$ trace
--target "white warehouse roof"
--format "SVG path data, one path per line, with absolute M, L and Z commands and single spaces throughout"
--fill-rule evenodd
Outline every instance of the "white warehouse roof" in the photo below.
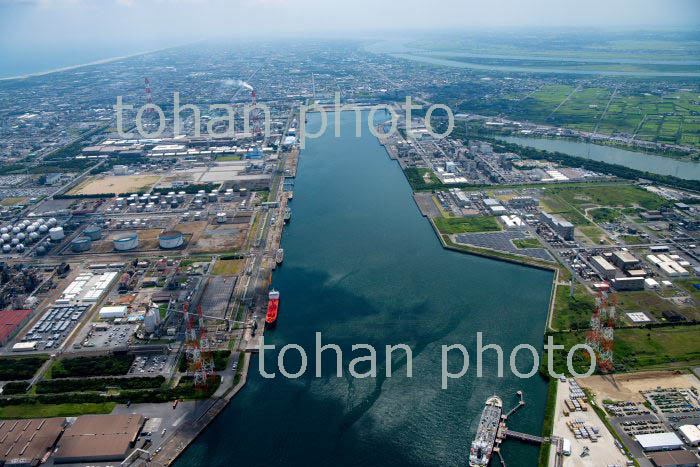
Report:
M 678 428 L 684 438 L 686 438 L 691 445 L 694 445 L 700 443 L 700 430 L 697 426 L 693 425 L 683 425 Z
M 669 432 L 663 433 L 647 434 L 637 435 L 636 438 L 637 442 L 639 443 L 644 451 L 655 451 L 672 449 L 676 449 L 682 447 L 683 443 L 675 433 Z

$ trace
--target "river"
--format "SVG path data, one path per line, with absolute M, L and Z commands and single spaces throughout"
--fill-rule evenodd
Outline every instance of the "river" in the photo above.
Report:
M 539 138 L 531 137 L 507 136 L 497 138 L 508 142 L 543 150 L 561 152 L 573 156 L 595 160 L 661 175 L 671 175 L 682 179 L 695 180 L 700 180 L 700 163 L 684 161 L 652 154 L 626 150 L 608 146 L 561 139 Z
M 444 250 L 413 202 L 410 188 L 396 162 L 391 160 L 367 129 L 365 112 L 362 137 L 355 138 L 355 118 L 351 111 L 342 114 L 340 138 L 334 138 L 333 115 L 329 114 L 327 131 L 319 139 L 309 140 L 302 154 L 295 186 L 292 221 L 283 233 L 284 265 L 273 274 L 273 286 L 282 293 L 278 328 L 265 333 L 266 343 L 278 346 L 265 354 L 266 370 L 277 373 L 276 379 L 264 379 L 258 371 L 259 357 L 253 357 L 247 385 L 183 455 L 178 466 L 442 466 L 464 466 L 486 397 L 496 393 L 502 397 L 506 411 L 517 403 L 515 392 L 523 389 L 527 405 L 508 421 L 514 430 L 540 434 L 548 384 L 538 375 L 522 380 L 511 374 L 507 359 L 514 345 L 526 343 L 541 349 L 552 281 L 551 272 Z M 441 345 L 463 343 L 470 351 L 470 367 L 466 377 L 449 381 L 448 390 L 441 390 Z M 281 377 L 276 364 L 279 347 L 289 343 L 302 345 L 309 357 L 307 372 L 296 380 Z M 348 361 L 368 352 L 351 350 L 352 344 L 371 344 L 378 350 L 377 378 L 355 379 L 348 375 Z M 505 353 L 505 377 L 496 377 L 494 352 L 485 354 L 485 375 L 476 378 L 476 331 L 484 332 L 484 342 L 501 344 Z M 324 343 L 338 344 L 343 351 L 343 378 L 337 378 L 333 352 L 324 353 L 322 378 L 315 377 L 314 332 L 322 332 Z M 405 362 L 394 361 L 392 378 L 385 378 L 384 345 L 404 343 L 413 349 L 413 377 L 407 379 Z M 504 458 L 512 465 L 535 465 L 539 448 L 508 440 L 503 447 Z M 298 352 L 290 350 L 285 358 L 287 372 L 299 369 Z M 532 356 L 522 351 L 517 360 L 522 373 L 532 368 Z M 309 115 L 308 133 L 320 128 L 319 114 Z M 461 358 L 457 352 L 449 358 L 451 371 L 457 371 Z

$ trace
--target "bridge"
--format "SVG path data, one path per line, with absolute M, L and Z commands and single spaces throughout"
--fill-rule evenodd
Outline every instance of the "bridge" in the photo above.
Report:
M 549 438 L 545 438 L 538 436 L 506 429 L 504 433 L 506 438 L 512 438 L 527 442 L 538 444 L 542 444 L 546 442 L 549 442 Z

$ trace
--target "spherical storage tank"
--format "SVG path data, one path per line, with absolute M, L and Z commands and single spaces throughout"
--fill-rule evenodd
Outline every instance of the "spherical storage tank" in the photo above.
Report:
M 134 232 L 126 232 L 115 237 L 113 241 L 115 249 L 119 251 L 131 250 L 138 246 L 138 234 Z
M 91 246 L 91 239 L 88 237 L 82 236 L 84 237 L 79 237 L 74 239 L 71 243 L 71 247 L 74 252 L 83 252 L 89 250 Z
M 4 244 L 2 248 L 3 253 L 9 253 L 12 249 L 12 247 L 8 244 Z
M 46 233 L 49 229 L 49 227 L 47 225 L 43 224 L 41 226 L 40 224 L 39 231 L 41 233 Z
M 63 239 L 65 236 L 64 231 L 62 227 L 54 227 L 49 230 L 49 233 L 51 240 L 55 241 L 59 241 Z M 41 227 L 39 230 L 41 231 Z
M 99 240 L 101 237 L 102 228 L 98 225 L 96 224 L 92 224 L 85 229 L 83 233 L 92 240 Z
M 184 240 L 183 235 L 180 231 L 173 230 L 164 232 L 159 235 L 159 243 L 161 248 L 168 249 L 176 248 L 182 245 Z

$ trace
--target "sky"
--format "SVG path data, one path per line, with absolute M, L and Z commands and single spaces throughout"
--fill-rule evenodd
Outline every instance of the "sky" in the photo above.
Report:
M 149 50 L 157 48 L 172 40 L 193 40 L 216 36 L 239 36 L 267 38 L 292 34 L 310 36 L 337 35 L 349 36 L 391 31 L 466 29 L 493 27 L 541 27 L 668 28 L 681 27 L 700 30 L 700 0 L 399 0 L 98 0 L 0 0 L 0 33 L 4 47 L 70 43 L 119 41 Z

